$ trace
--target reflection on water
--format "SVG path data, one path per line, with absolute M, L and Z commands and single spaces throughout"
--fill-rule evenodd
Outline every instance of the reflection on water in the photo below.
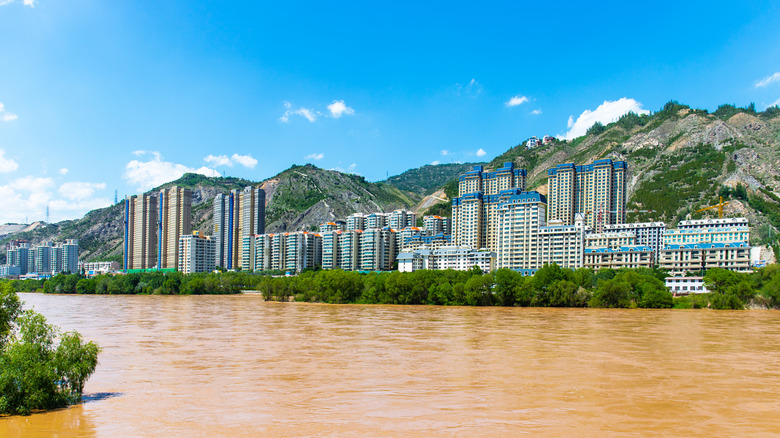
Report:
M 766 311 L 731 312 L 569 309 L 532 309 L 314 305 L 265 303 L 257 296 L 160 297 L 156 296 L 53 296 L 22 294 L 24 300 L 65 330 L 76 329 L 103 347 L 98 370 L 86 386 L 87 402 L 67 409 L 28 417 L 0 418 L 0 436 L 165 436 L 508 436 L 523 433 L 563 436 L 599 435 L 758 436 L 780 433 L 780 312 Z

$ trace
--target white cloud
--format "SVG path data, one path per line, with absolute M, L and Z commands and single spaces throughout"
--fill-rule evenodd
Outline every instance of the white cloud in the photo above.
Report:
M 14 160 L 10 158 L 5 158 L 5 149 L 0 149 L 0 173 L 7 173 L 12 172 L 18 169 L 18 163 Z
M 137 150 L 132 152 L 132 154 L 136 156 L 141 156 L 147 153 L 147 151 L 143 150 Z
M 149 161 L 132 160 L 126 164 L 124 176 L 122 177 L 131 184 L 135 185 L 139 191 L 145 191 L 168 182 L 175 180 L 179 178 L 186 173 L 196 173 L 211 177 L 221 176 L 218 171 L 204 166 L 196 169 L 181 164 L 164 161 L 159 153 L 153 151 L 154 158 Z
M 69 171 L 69 169 L 67 168 L 62 168 L 57 172 L 61 175 L 67 175 Z
M 521 96 L 517 95 L 513 97 L 510 100 L 505 103 L 505 106 L 510 107 L 512 107 L 520 105 L 529 101 L 529 99 L 525 96 Z
M 253 158 L 251 155 L 241 155 L 234 153 L 231 157 L 232 161 L 241 165 L 245 167 L 253 169 L 257 164 L 258 160 Z
M 439 165 L 440 163 L 440 161 L 439 160 L 435 160 L 429 164 L 434 165 Z
M 597 122 L 607 124 L 615 121 L 621 116 L 629 112 L 633 112 L 637 114 L 649 114 L 648 110 L 642 109 L 642 104 L 633 99 L 625 97 L 615 101 L 605 101 L 594 110 L 584 110 L 576 120 L 571 115 L 568 122 L 569 131 L 562 137 L 568 140 L 571 140 L 585 134 L 590 127 Z
M 767 108 L 775 106 L 780 106 L 780 98 L 778 99 L 772 103 L 771 102 L 768 106 L 767 104 Z
M 780 72 L 777 72 L 757 82 L 755 86 L 756 88 L 765 87 L 775 82 L 776 82 L 780 81 Z
M 37 0 L 23 0 L 23 5 L 31 7 L 35 6 Z M 0 6 L 2 6 L 10 4 L 15 2 L 15 0 L 0 0 Z
M 304 117 L 311 122 L 313 122 L 322 114 L 318 111 L 302 107 L 297 110 L 292 110 L 292 104 L 289 102 L 284 102 L 284 105 L 287 109 L 280 118 L 279 120 L 285 123 L 289 121 L 290 116 L 294 115 L 298 115 Z
M 0 102 L 0 118 L 3 122 L 7 122 L 15 120 L 19 117 L 18 116 L 5 110 L 5 108 L 4 104 Z M 0 3 L 1 7 L 2 3 Z
M 74 182 L 66 182 L 60 186 L 58 191 L 61 196 L 67 199 L 81 201 L 93 197 L 96 190 L 102 190 L 106 188 L 106 183 Z
M 357 165 L 356 163 L 352 163 L 348 168 L 349 173 L 350 172 L 354 172 L 355 168 L 356 170 Z
M 258 161 L 249 155 L 240 155 L 235 153 L 230 157 L 223 155 L 216 156 L 210 154 L 204 158 L 204 161 L 214 167 L 221 166 L 226 166 L 231 167 L 236 163 L 248 168 L 254 168 L 258 162 Z
M 327 107 L 331 114 L 332 118 L 338 118 L 345 114 L 348 115 L 353 115 L 354 113 L 353 108 L 346 106 L 343 100 L 339 101 L 335 100 L 331 104 L 327 106 Z
M 112 203 L 107 197 L 96 197 L 96 191 L 105 189 L 106 183 L 72 182 L 66 182 L 57 189 L 55 182 L 52 178 L 29 175 L 12 180 L 5 185 L 0 185 L 0 223 L 19 223 L 45 220 L 47 206 L 50 211 L 50 222 L 57 222 L 68 219 L 78 219 L 91 210 L 108 206 Z M 60 173 L 64 174 L 61 168 Z
M 536 109 L 532 111 L 531 112 L 532 115 L 537 115 L 542 114 L 542 110 L 540 109 Z
M 450 152 L 446 149 L 444 149 L 440 151 L 440 153 L 443 157 L 444 156 L 450 155 Z
M 481 148 L 477 150 L 476 155 L 476 156 L 481 157 L 486 155 L 486 151 L 483 149 Z
M 205 162 L 213 166 L 228 166 L 232 168 L 233 164 L 228 156 L 224 155 L 215 156 L 210 154 L 204 158 Z
M 305 159 L 318 160 L 320 160 L 324 158 L 324 154 L 322 153 L 313 153 L 306 156 L 305 155 Z
M 15 190 L 32 193 L 40 192 L 45 190 L 54 185 L 54 181 L 50 178 L 45 178 L 30 176 L 18 178 L 10 183 L 9 187 Z

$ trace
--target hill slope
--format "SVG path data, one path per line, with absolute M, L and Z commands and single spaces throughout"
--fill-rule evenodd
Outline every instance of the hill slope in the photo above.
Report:
M 149 193 L 173 186 L 181 186 L 192 190 L 193 229 L 211 233 L 213 217 L 213 198 L 218 193 L 226 193 L 231 190 L 259 184 L 266 190 L 267 232 L 316 228 L 322 222 L 344 217 L 355 212 L 387 211 L 416 204 L 421 197 L 411 194 L 403 193 L 399 189 L 383 183 L 370 183 L 360 176 L 321 169 L 311 165 L 293 167 L 261 183 L 238 178 L 212 178 L 197 174 L 186 174 L 179 179 L 153 189 Z M 9 234 L 0 239 L 0 245 L 12 239 L 25 239 L 34 244 L 46 241 L 59 241 L 71 238 L 79 239 L 80 260 L 112 260 L 121 261 L 123 234 L 123 202 L 114 205 L 89 212 L 81 219 L 49 224 L 42 224 L 30 231 L 22 231 Z
M 780 148 L 780 110 L 773 108 L 758 114 L 751 108 L 738 108 L 724 104 L 713 114 L 670 101 L 663 109 L 653 114 L 640 116 L 631 113 L 606 126 L 596 125 L 586 135 L 570 141 L 556 141 L 551 144 L 528 150 L 524 144 L 513 147 L 490 162 L 486 169 L 494 169 L 509 161 L 528 170 L 528 188 L 547 194 L 547 170 L 562 163 L 586 164 L 602 158 L 628 161 L 628 209 L 655 210 L 651 213 L 628 213 L 629 221 L 662 220 L 671 225 L 684 218 L 713 217 L 717 212 L 694 213 L 697 209 L 716 203 L 720 194 L 732 199 L 726 210 L 727 214 L 748 217 L 754 227 L 754 243 L 764 242 L 780 228 Z M 439 204 L 438 211 L 448 214 L 451 209 Z M 734 191 L 738 185 L 744 186 L 746 191 Z
M 408 170 L 398 175 L 390 177 L 384 182 L 406 192 L 412 192 L 422 196 L 427 196 L 434 193 L 451 180 L 456 179 L 460 175 L 471 169 L 475 165 L 481 165 L 485 163 L 447 163 L 449 164 L 426 165 L 421 167 Z

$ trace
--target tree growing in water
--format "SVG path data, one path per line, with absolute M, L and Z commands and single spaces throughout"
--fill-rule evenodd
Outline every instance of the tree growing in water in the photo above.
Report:
M 93 374 L 97 365 L 100 348 L 93 342 L 85 342 L 79 333 L 73 331 L 60 334 L 57 328 L 47 323 L 43 316 L 30 310 L 23 312 L 19 298 L 8 283 L 0 284 L 0 414 L 9 415 L 19 414 L 27 415 L 34 411 L 60 408 L 80 401 L 86 380 Z

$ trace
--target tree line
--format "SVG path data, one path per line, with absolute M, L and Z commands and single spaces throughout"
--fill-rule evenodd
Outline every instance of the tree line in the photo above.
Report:
M 475 267 L 468 271 L 443 271 L 421 270 L 409 273 L 395 271 L 363 273 L 338 270 L 307 270 L 295 276 L 283 276 L 281 271 L 204 273 L 184 275 L 178 272 L 156 272 L 121 275 L 105 275 L 89 278 L 76 274 L 61 274 L 46 280 L 8 282 L 17 291 L 39 290 L 45 293 L 88 294 L 233 294 L 248 290 L 259 291 L 267 300 L 333 303 L 498 306 L 642 308 L 694 308 L 739 309 L 747 307 L 780 308 L 780 265 L 774 265 L 749 273 L 737 273 L 721 269 L 707 270 L 704 281 L 711 293 L 674 298 L 664 284 L 665 270 L 644 268 L 614 270 L 606 269 L 595 272 L 587 268 L 567 269 L 554 264 L 545 266 L 529 278 L 509 269 L 500 269 L 492 273 L 484 273 Z

